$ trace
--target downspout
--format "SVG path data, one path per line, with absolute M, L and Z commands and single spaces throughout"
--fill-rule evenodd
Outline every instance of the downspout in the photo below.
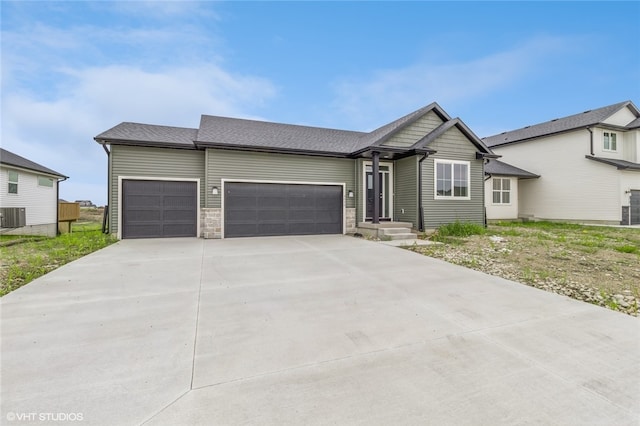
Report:
M 59 198 L 60 200 L 59 193 L 59 186 L 60 182 L 66 181 L 69 177 L 64 177 L 64 178 L 60 180 L 60 179 L 56 181 L 56 221 L 55 225 L 56 227 L 56 236 L 60 235 L 59 226 Z
M 107 187 L 107 193 L 105 209 L 103 218 L 102 233 L 107 235 L 110 231 L 110 220 L 107 219 L 110 218 L 109 208 L 111 188 L 111 164 L 110 151 L 103 142 L 102 146 L 104 150 L 107 155 L 108 160 Z
M 424 215 L 423 204 L 422 189 L 423 185 L 422 180 L 423 175 L 422 170 L 422 164 L 424 160 L 429 156 L 426 152 L 418 162 L 418 197 L 419 211 L 418 230 L 423 233 L 424 229 Z
M 591 156 L 595 156 L 594 149 L 593 130 L 589 127 L 586 127 L 586 128 L 590 133 L 590 152 Z

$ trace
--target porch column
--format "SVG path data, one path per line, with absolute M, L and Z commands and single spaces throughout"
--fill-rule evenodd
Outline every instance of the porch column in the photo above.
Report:
M 381 194 L 379 169 L 379 152 L 374 151 L 372 154 L 372 166 L 373 188 L 373 203 L 372 224 L 379 224 L 380 210 L 380 198 Z

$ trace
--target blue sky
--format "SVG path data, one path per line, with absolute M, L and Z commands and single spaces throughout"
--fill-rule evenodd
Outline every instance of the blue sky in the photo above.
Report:
M 142 1 L 114 2 L 1 2 L 2 46 L 2 147 L 72 177 L 60 187 L 64 199 L 89 199 L 103 205 L 106 198 L 106 155 L 92 137 L 123 121 L 190 127 L 197 127 L 201 113 L 363 131 L 373 129 L 436 100 L 452 117 L 459 117 L 480 137 L 627 100 L 640 103 L 640 2 L 164 2 Z

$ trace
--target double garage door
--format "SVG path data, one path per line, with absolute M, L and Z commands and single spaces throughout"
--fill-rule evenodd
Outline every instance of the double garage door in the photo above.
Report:
M 226 182 L 224 188 L 224 237 L 229 237 L 324 234 L 341 234 L 343 227 L 343 186 L 329 185 L 253 183 L 241 182 Z
M 335 185 L 282 184 L 235 182 L 227 182 L 224 187 L 224 238 L 235 237 L 290 235 L 341 234 L 343 229 L 343 187 Z M 197 217 L 199 209 L 196 182 L 184 181 L 123 180 L 122 193 L 122 238 L 133 238 L 193 237 L 197 236 Z

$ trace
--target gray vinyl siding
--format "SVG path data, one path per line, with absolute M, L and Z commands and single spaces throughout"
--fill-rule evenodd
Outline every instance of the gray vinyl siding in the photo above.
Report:
M 475 155 L 477 148 L 456 128 L 454 127 L 428 146 L 438 152 L 423 161 L 423 200 L 425 229 L 435 229 L 443 224 L 457 221 L 484 224 L 484 183 L 483 160 L 476 160 Z M 470 165 L 470 200 L 434 200 L 434 159 L 469 161 Z
M 165 178 L 200 179 L 200 205 L 204 207 L 204 193 L 205 189 L 204 178 L 204 172 L 205 160 L 203 151 L 179 149 L 158 148 L 111 145 L 110 198 L 109 202 L 110 218 L 110 233 L 117 233 L 118 195 L 118 176 L 132 176 Z
M 221 208 L 221 195 L 211 195 L 210 188 L 216 186 L 221 188 L 221 179 L 233 180 L 276 181 L 345 183 L 345 192 L 346 208 L 355 208 L 355 198 L 348 198 L 347 193 L 350 189 L 357 193 L 355 185 L 355 160 L 348 159 L 288 154 L 279 154 L 209 149 L 207 155 L 207 189 L 206 207 Z
M 418 193 L 417 189 L 418 173 L 418 156 L 412 156 L 396 161 L 394 165 L 394 171 L 395 175 L 394 182 L 394 220 L 404 222 L 412 222 L 413 228 L 417 228 L 418 210 Z M 404 213 L 401 212 L 404 208 Z
M 415 122 L 409 125 L 404 129 L 399 132 L 383 143 L 384 146 L 408 147 L 414 144 L 443 123 L 443 121 L 432 111 L 430 111 Z

